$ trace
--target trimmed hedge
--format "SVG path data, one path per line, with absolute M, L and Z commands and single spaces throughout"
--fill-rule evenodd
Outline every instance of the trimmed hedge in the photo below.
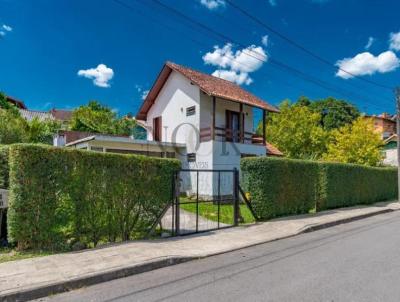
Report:
M 181 167 L 179 161 L 132 155 L 124 155 L 48 147 L 37 145 L 12 145 L 10 149 L 10 197 L 8 215 L 9 241 L 17 243 L 20 249 L 33 248 L 61 250 L 75 247 L 95 246 L 99 243 L 113 242 L 142 237 L 172 198 L 172 174 Z
M 362 204 L 368 204 L 397 198 L 397 168 L 384 168 L 370 167 L 350 164 L 330 163 L 320 163 L 322 171 L 321 180 L 324 189 L 323 193 L 323 197 L 318 205 L 318 210 L 330 209 L 334 208 L 350 206 Z
M 379 168 L 348 164 L 330 163 L 264 157 L 262 158 L 246 158 L 241 160 L 242 176 L 246 191 L 250 192 L 250 198 L 256 212 L 261 219 L 266 219 L 286 215 L 305 213 L 327 209 L 373 203 L 397 198 L 397 168 Z
M 259 158 L 246 158 L 241 161 L 242 178 L 244 182 L 244 186 L 249 193 L 252 204 L 258 217 L 263 219 L 267 219 L 279 216 L 306 213 L 315 208 L 315 195 L 317 191 L 319 167 L 317 163 L 309 161 L 279 159 L 277 158 L 257 157 Z
M 0 145 L 0 188 L 4 189 L 8 189 L 9 183 L 9 172 L 8 159 L 8 155 L 9 147 Z

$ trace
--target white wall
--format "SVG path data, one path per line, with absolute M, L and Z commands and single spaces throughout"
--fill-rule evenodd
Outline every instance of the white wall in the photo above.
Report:
M 162 141 L 167 142 L 185 143 L 187 146 L 187 152 L 194 152 L 196 146 L 197 140 L 200 117 L 200 112 L 199 108 L 200 102 L 200 90 L 197 85 L 192 85 L 189 80 L 179 73 L 172 71 L 168 79 L 148 113 L 146 122 L 148 129 L 152 129 L 153 125 L 153 118 L 160 116 L 162 117 Z M 188 117 L 186 115 L 186 107 L 196 106 L 196 114 Z M 148 131 L 148 139 L 153 140 L 152 131 Z
M 389 149 L 384 151 L 385 155 L 385 157 L 383 161 L 384 164 L 387 165 L 393 166 L 397 166 L 397 149 Z

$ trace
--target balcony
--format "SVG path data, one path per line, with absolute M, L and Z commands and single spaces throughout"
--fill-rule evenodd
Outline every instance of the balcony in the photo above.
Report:
M 200 128 L 200 142 L 204 142 L 213 140 L 218 141 L 222 141 L 238 143 L 246 144 L 261 145 L 265 145 L 265 139 L 262 135 L 258 135 L 254 133 L 250 132 L 236 130 L 236 131 L 228 128 L 216 127 L 213 128 L 211 127 Z

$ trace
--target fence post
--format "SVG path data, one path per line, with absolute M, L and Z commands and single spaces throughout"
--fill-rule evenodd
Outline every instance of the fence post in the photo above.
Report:
M 175 175 L 175 235 L 180 235 L 180 201 L 179 203 L 180 188 L 179 173 L 181 172 L 177 171 Z
M 239 204 L 239 172 L 237 168 L 235 167 L 233 170 L 233 189 L 234 209 L 234 225 L 237 226 L 239 222 L 239 215 L 240 211 Z

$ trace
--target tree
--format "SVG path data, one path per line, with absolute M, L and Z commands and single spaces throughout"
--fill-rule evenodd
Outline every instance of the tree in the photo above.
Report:
M 26 121 L 12 110 L 0 109 L 0 144 L 7 144 L 28 142 L 27 134 L 26 129 Z
M 27 123 L 26 128 L 27 136 L 27 140 L 31 143 L 52 144 L 54 135 L 61 129 L 61 123 L 57 121 L 53 120 L 46 120 L 42 121 L 35 117 L 33 120 Z
M 37 143 L 52 144 L 52 140 L 55 133 L 61 128 L 61 124 L 59 122 L 51 120 L 46 120 L 42 121 L 36 118 L 31 121 L 25 120 L 20 114 L 17 107 L 7 101 L 6 96 L 2 93 L 0 93 L 0 144 L 25 143 Z
M 360 116 L 359 110 L 353 105 L 343 100 L 339 100 L 332 97 L 327 97 L 329 98 L 313 101 L 308 98 L 303 96 L 296 102 L 296 105 L 305 106 L 309 107 L 312 111 L 317 112 L 321 115 L 321 120 L 320 122 L 324 129 L 329 130 L 337 129 L 351 123 Z
M 360 117 L 353 122 L 353 124 L 346 125 L 336 130 L 333 130 L 331 140 L 327 147 L 327 152 L 324 154 L 323 159 L 329 161 L 367 165 L 372 166 L 377 166 L 381 161 L 382 157 L 380 149 L 382 142 L 378 133 L 374 132 L 373 121 L 371 120 Z
M 136 120 L 129 118 L 119 118 L 116 113 L 106 106 L 101 105 L 98 101 L 90 101 L 87 105 L 81 106 L 74 110 L 70 126 L 71 130 L 108 134 L 127 135 L 131 135 L 132 131 L 136 124 Z
M 279 148 L 286 156 L 291 158 L 312 159 L 319 159 L 326 151 L 326 143 L 328 139 L 328 133 L 320 126 L 321 114 L 312 111 L 306 106 L 291 105 L 288 101 L 284 101 L 280 106 L 280 113 L 274 114 L 272 115 L 270 120 L 267 124 L 266 130 L 267 140 Z

